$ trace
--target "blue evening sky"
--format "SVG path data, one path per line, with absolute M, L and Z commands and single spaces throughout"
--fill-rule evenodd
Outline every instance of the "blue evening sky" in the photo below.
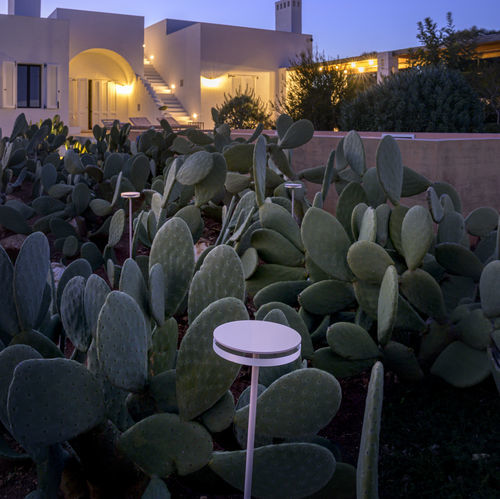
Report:
M 363 52 L 389 50 L 418 45 L 416 22 L 429 16 L 441 26 L 445 23 L 446 11 L 452 11 L 457 29 L 467 28 L 473 25 L 484 28 L 500 30 L 500 0 L 309 0 L 303 0 L 303 33 L 313 34 L 315 47 L 324 52 L 327 57 L 345 57 L 358 55 Z M 274 0 L 101 0 L 42 0 L 42 16 L 47 16 L 57 7 L 102 11 L 145 16 L 146 26 L 168 17 L 268 29 L 274 29 Z M 7 0 L 0 0 L 0 13 L 7 13 Z

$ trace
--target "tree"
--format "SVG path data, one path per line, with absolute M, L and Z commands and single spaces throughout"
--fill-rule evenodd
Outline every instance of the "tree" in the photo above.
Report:
M 217 124 L 227 123 L 233 129 L 255 129 L 260 123 L 266 128 L 271 128 L 271 117 L 266 104 L 264 104 L 260 98 L 255 96 L 255 92 L 247 87 L 244 91 L 237 89 L 235 95 L 228 94 L 224 94 L 224 102 L 219 106 L 214 107 L 218 115 Z
M 438 29 L 437 24 L 429 17 L 417 23 L 418 30 L 417 39 L 421 42 L 422 46 L 414 50 L 410 53 L 410 61 L 413 66 L 423 66 L 427 65 L 438 66 L 443 66 L 449 69 L 461 71 L 468 71 L 472 69 L 477 62 L 478 58 L 475 51 L 477 44 L 477 39 L 479 34 L 484 33 L 484 30 L 480 30 L 474 26 L 466 30 L 456 31 L 453 22 L 452 13 L 448 12 L 446 16 L 446 25 L 442 28 Z
M 310 53 L 301 53 L 291 64 L 292 69 L 288 73 L 286 93 L 278 98 L 277 110 L 281 113 L 285 113 L 291 116 L 294 120 L 303 119 L 308 119 L 313 123 L 315 130 L 332 130 L 339 126 L 340 106 L 343 101 L 352 98 L 355 94 L 358 83 L 356 77 L 349 75 L 342 65 L 326 61 L 325 57 L 318 54 L 314 56 Z
M 342 111 L 342 128 L 346 130 L 353 129 L 365 131 L 412 132 L 477 132 L 482 130 L 484 117 L 482 104 L 474 90 L 461 73 L 441 67 L 424 67 L 402 71 L 388 77 L 380 84 L 372 87 L 358 96 L 351 102 L 344 104 Z

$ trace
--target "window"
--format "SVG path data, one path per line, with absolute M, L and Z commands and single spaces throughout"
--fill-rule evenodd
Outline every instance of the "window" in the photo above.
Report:
M 290 1 L 288 1 L 287 6 L 290 7 Z
M 41 65 L 18 64 L 17 69 L 17 107 L 22 108 L 41 108 Z

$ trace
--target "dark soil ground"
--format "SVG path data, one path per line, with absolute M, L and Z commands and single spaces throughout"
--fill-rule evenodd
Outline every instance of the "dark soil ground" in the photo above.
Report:
M 500 398 L 491 377 L 477 387 L 461 390 L 453 388 L 436 378 L 430 377 L 416 385 L 402 384 L 390 374 L 385 374 L 384 405 L 380 440 L 379 491 L 381 499 L 405 498 L 410 499 L 500 499 Z M 358 453 L 369 372 L 341 381 L 343 397 L 340 409 L 333 421 L 320 433 L 337 445 L 342 455 L 342 460 L 355 466 Z M 36 469 L 31 461 L 11 461 L 0 459 L 0 499 L 20 499 L 36 488 Z M 238 498 L 243 496 L 228 489 L 222 494 L 210 494 L 210 490 L 197 487 L 172 477 L 167 483 L 174 499 L 190 499 L 206 497 L 207 499 Z M 235 439 L 229 431 L 215 436 L 215 450 L 235 449 Z M 250 383 L 249 368 L 243 368 L 231 389 L 236 398 Z M 208 220 L 201 240 L 208 244 L 213 242 L 221 226 Z M 120 262 L 128 256 L 128 238 L 126 233 L 115 251 Z M 187 318 L 180 318 L 179 326 L 181 338 L 187 328 Z M 21 451 L 3 429 L 1 433 L 11 447 Z M 0 228 L 0 240 L 13 234 Z M 247 305 L 252 316 L 255 309 L 250 300 Z M 61 255 L 54 251 L 51 258 L 57 262 Z M 19 195 L 28 199 L 28 191 Z M 145 253 L 147 248 L 140 248 L 139 253 Z M 106 272 L 99 272 L 104 278 Z

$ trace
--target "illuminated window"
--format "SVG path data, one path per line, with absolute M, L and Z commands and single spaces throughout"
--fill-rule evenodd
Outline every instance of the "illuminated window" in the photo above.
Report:
M 41 108 L 41 65 L 18 64 L 17 69 L 17 107 L 22 108 Z

